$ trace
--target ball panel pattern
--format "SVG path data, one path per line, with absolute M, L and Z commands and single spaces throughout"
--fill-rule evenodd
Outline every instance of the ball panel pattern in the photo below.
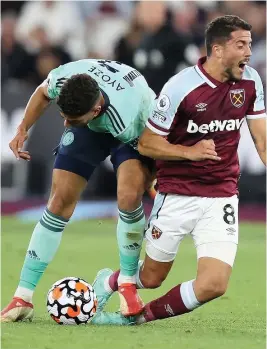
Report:
M 54 283 L 48 292 L 47 297 L 47 309 L 53 320 L 59 324 L 76 325 L 84 324 L 90 321 L 96 312 L 97 304 L 97 298 L 92 286 L 82 279 L 77 277 L 67 277 Z

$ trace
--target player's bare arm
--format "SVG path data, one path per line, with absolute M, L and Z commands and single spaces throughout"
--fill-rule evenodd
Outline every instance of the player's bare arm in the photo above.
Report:
M 22 150 L 23 144 L 27 140 L 28 136 L 28 131 L 35 123 L 43 113 L 49 104 L 50 100 L 47 93 L 47 82 L 45 81 L 40 85 L 38 86 L 32 95 L 25 109 L 24 117 L 18 127 L 17 132 L 15 136 L 8 145 L 12 151 L 17 159 L 19 160 L 20 158 L 29 161 L 31 158 L 29 152 Z
M 261 159 L 265 166 L 266 166 L 266 118 L 261 118 L 257 119 L 249 119 L 247 120 L 249 129 L 255 145 L 259 155 Z
M 144 131 L 139 140 L 138 151 L 143 155 L 150 157 L 154 159 L 167 160 L 176 160 L 174 161 L 184 160 L 199 161 L 208 159 L 218 161 L 222 159 L 217 156 L 217 152 L 215 150 L 215 145 L 213 140 L 202 140 L 198 142 L 192 146 L 185 146 L 174 144 L 169 143 L 165 137 L 158 134 L 146 127 Z

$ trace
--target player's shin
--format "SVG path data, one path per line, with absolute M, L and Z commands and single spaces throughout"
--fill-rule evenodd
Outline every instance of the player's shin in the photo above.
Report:
M 120 274 L 118 280 L 118 284 L 120 285 L 123 283 L 136 283 L 136 279 L 135 275 L 137 271 L 138 263 L 142 246 L 144 235 L 145 221 L 145 217 L 142 203 L 135 211 L 129 212 L 119 210 L 119 218 L 117 228 L 117 239 L 119 248 L 120 262 Z
M 52 213 L 46 208 L 41 219 L 36 225 L 31 238 L 21 273 L 18 287 L 15 293 L 15 297 L 21 298 L 28 302 L 31 302 L 33 293 L 40 279 L 49 263 L 51 262 L 55 255 L 60 244 L 62 233 L 68 221 L 68 220 Z
M 194 290 L 193 284 L 195 280 L 191 280 L 183 283 L 176 286 L 163 296 L 159 298 L 152 301 L 145 305 L 143 313 L 137 317 L 137 322 L 138 324 L 181 315 L 190 312 L 195 309 L 202 305 L 197 299 Z

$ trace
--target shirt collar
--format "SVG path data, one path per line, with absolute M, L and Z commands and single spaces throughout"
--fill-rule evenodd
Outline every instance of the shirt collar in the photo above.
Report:
M 110 105 L 110 100 L 107 94 L 100 88 L 100 90 L 103 96 L 104 100 L 105 101 L 100 113 L 99 116 L 103 115 L 106 111 Z
M 203 65 L 206 61 L 207 57 L 201 57 L 198 61 L 198 62 L 196 66 L 196 70 L 198 73 L 203 79 L 207 84 L 213 88 L 215 88 L 221 84 L 222 83 L 212 77 L 207 73 L 203 67 Z

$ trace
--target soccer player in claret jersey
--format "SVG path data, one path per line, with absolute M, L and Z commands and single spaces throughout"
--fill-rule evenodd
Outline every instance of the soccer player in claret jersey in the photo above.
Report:
M 28 131 L 41 115 L 52 100 L 56 100 L 61 112 L 66 128 L 57 151 L 53 172 L 51 194 L 46 208 L 32 235 L 21 273 L 19 284 L 12 301 L 1 313 L 1 321 L 9 322 L 32 318 L 33 314 L 32 297 L 37 284 L 59 247 L 63 231 L 73 213 L 78 200 L 96 166 L 111 154 L 111 160 L 117 175 L 117 190 L 119 213 L 117 232 L 120 260 L 121 273 L 119 278 L 121 306 L 121 312 L 126 316 L 137 314 L 142 310 L 143 304 L 136 291 L 135 278 L 144 233 L 145 219 L 142 204 L 142 196 L 150 181 L 151 173 L 154 164 L 153 160 L 140 155 L 136 149 L 138 138 L 142 132 L 149 114 L 153 107 L 155 96 L 142 75 L 134 69 L 119 62 L 103 60 L 87 59 L 69 63 L 52 70 L 45 81 L 34 92 L 25 110 L 25 114 L 14 139 L 10 142 L 10 147 L 17 159 L 30 160 L 30 154 L 21 148 L 28 135 Z M 214 159 L 206 151 L 211 145 L 200 142 L 187 150 L 196 160 L 200 157 Z M 113 273 L 109 268 L 99 274 L 94 286 L 97 291 L 101 280 L 109 277 Z M 98 312 L 102 307 L 102 303 L 109 299 L 110 293 L 98 298 Z M 135 248 L 129 248 L 133 243 Z
M 157 159 L 157 179 L 158 191 L 146 231 L 146 254 L 144 263 L 140 263 L 137 284 L 139 288 L 155 288 L 160 286 L 169 273 L 181 242 L 186 235 L 192 235 L 197 252 L 198 261 L 196 278 L 182 283 L 176 286 L 163 296 L 145 305 L 143 313 L 135 318 L 137 324 L 180 315 L 187 313 L 224 294 L 227 288 L 236 254 L 238 241 L 238 189 L 239 167 L 237 151 L 242 123 L 246 120 L 259 155 L 266 166 L 266 114 L 264 104 L 264 94 L 261 80 L 257 72 L 248 65 L 251 54 L 251 26 L 237 16 L 228 15 L 217 18 L 207 25 L 206 38 L 207 57 L 201 58 L 197 65 L 183 70 L 168 81 L 159 95 L 157 104 L 146 124 L 146 128 L 140 138 L 138 148 L 141 154 Z M 191 146 L 201 140 L 213 140 L 219 161 L 204 160 L 200 162 L 186 160 L 187 149 L 183 146 Z M 95 318 L 94 323 L 117 323 L 126 324 L 134 320 L 119 318 L 117 314 L 104 313 Z M 116 291 L 118 271 L 111 276 L 110 288 Z M 175 157 L 180 153 L 180 161 Z

